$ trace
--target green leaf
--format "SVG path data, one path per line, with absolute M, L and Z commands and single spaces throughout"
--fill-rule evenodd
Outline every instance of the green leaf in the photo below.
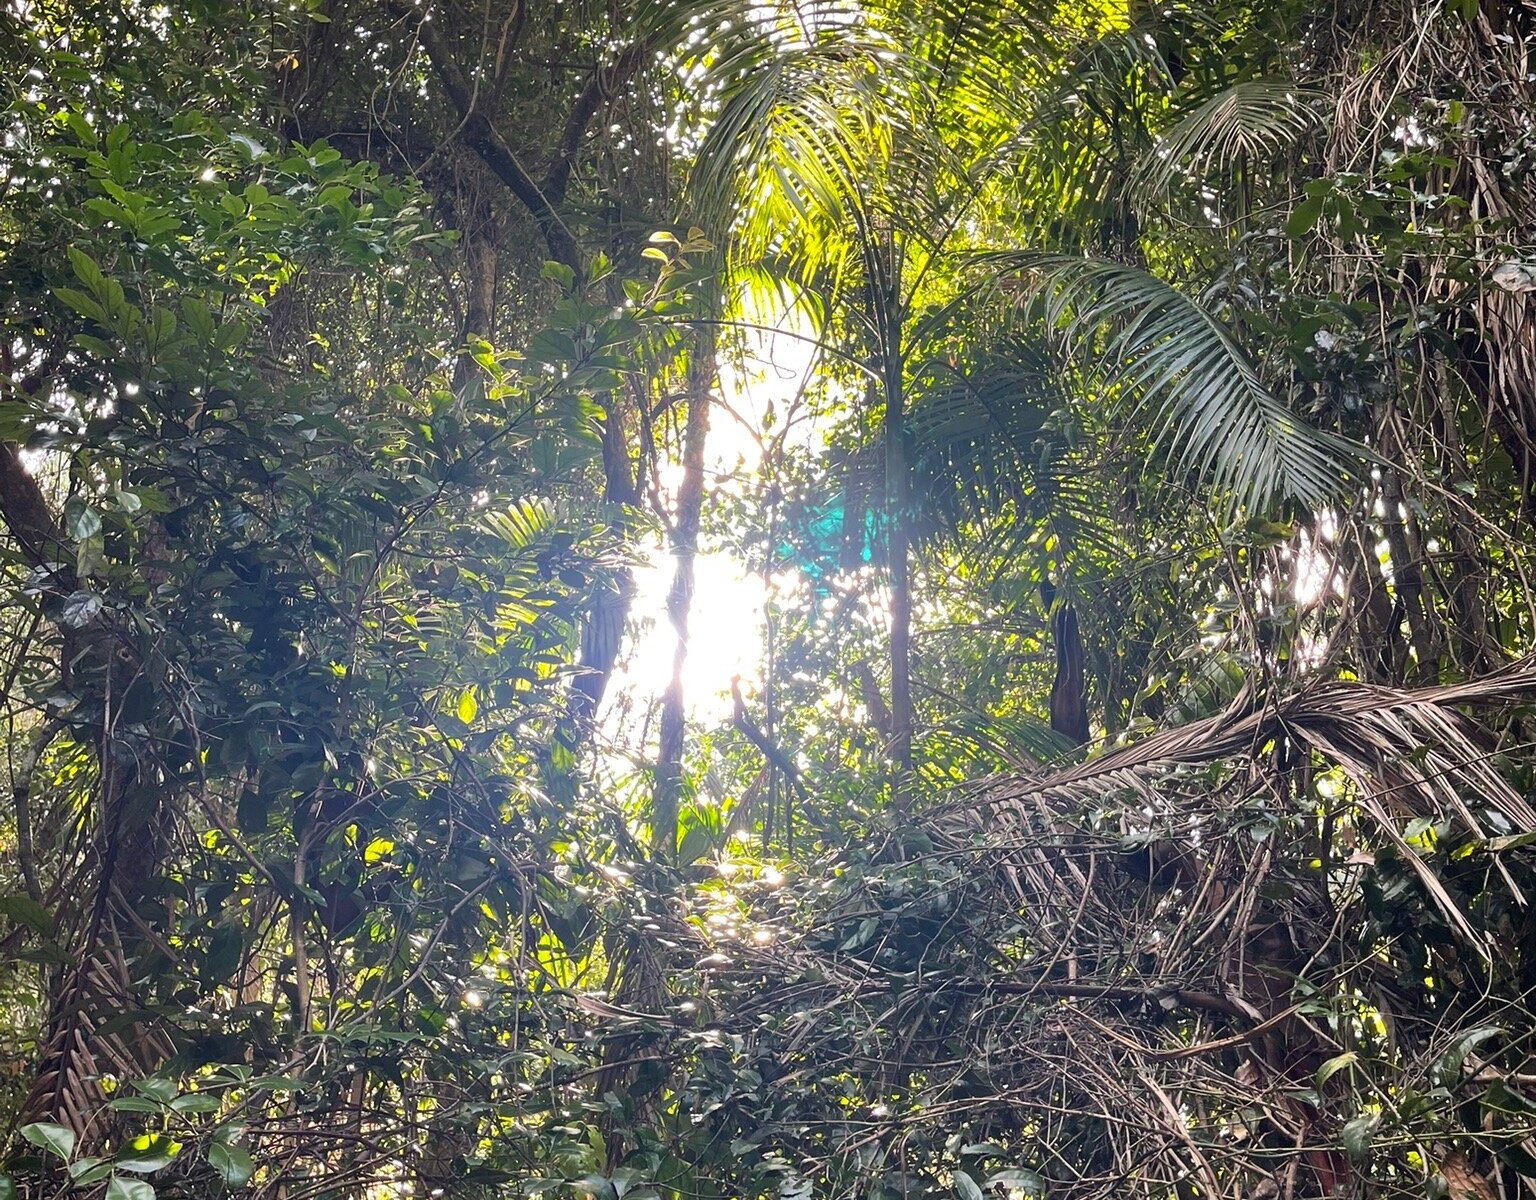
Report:
M 1299 238 L 1309 233 L 1316 225 L 1321 217 L 1325 199 L 1321 196 L 1312 196 L 1302 201 L 1292 212 L 1286 222 L 1284 229 L 1288 237 Z
M 17 1200 L 17 1191 L 13 1178 L 7 1174 L 0 1174 L 0 1200 Z
M 1505 1147 L 1498 1152 L 1498 1156 L 1502 1162 L 1526 1178 L 1536 1180 L 1536 1157 L 1517 1143 Z M 4 1196 L 0 1196 L 0 1200 L 4 1200 Z
M 164 1106 L 158 1102 L 144 1097 L 134 1096 L 116 1097 L 109 1102 L 109 1106 L 113 1111 L 122 1112 L 147 1113 L 160 1113 Z
M 78 314 L 101 325 L 105 325 L 109 322 L 106 311 L 98 302 L 79 290 L 67 287 L 54 288 L 53 296 Z
M 590 1174 L 578 1180 L 573 1185 L 578 1189 L 585 1192 L 596 1200 L 619 1200 L 618 1192 L 612 1180 L 598 1174 Z
M 230 135 L 230 142 L 242 149 L 253 161 L 264 157 L 267 153 L 266 148 L 259 142 L 252 138 L 242 134 L 236 133 Z
M 574 272 L 570 267 L 553 260 L 546 260 L 543 265 L 542 274 L 544 278 L 559 282 L 567 291 L 574 286 Z
M 215 928 L 204 963 L 205 982 L 215 984 L 222 983 L 232 976 L 239 964 L 244 949 L 243 932 L 238 926 L 225 924 Z
M 473 722 L 479 710 L 477 699 L 472 688 L 467 688 L 460 695 L 457 705 L 456 712 L 460 720 L 468 725 Z
M 1329 1059 L 1318 1068 L 1315 1078 L 1316 1086 L 1320 1088 L 1335 1074 L 1343 1068 L 1355 1062 L 1359 1055 L 1354 1051 L 1347 1051 Z
M 1156 442 L 1159 455 L 1209 484 L 1231 501 L 1262 511 L 1285 499 L 1316 506 L 1336 494 L 1367 451 L 1340 437 L 1305 425 L 1266 385 L 1223 321 L 1152 273 L 1118 263 L 1061 254 L 1003 253 L 980 256 L 997 269 L 1022 271 L 1039 280 L 1034 289 L 1045 309 L 1045 328 L 1061 331 L 1069 353 L 1125 402 Z
M 83 541 L 100 533 L 102 529 L 102 520 L 100 514 L 92 508 L 82 505 L 70 505 L 66 514 L 66 524 L 70 536 L 77 541 Z
M 180 303 L 183 318 L 187 326 L 201 343 L 211 343 L 214 339 L 216 328 L 214 315 L 210 307 L 203 301 L 194 297 L 183 297 Z
M 985 1200 L 984 1194 L 971 1175 L 962 1170 L 955 1170 L 952 1175 L 955 1191 L 962 1200 Z
M 1022 1191 L 1031 1196 L 1044 1196 L 1046 1191 L 1044 1178 L 1036 1171 L 1026 1168 L 1007 1168 L 987 1176 L 986 1185 L 989 1189 L 999 1186 L 1018 1191 Z
M 117 1169 L 137 1173 L 153 1173 L 169 1165 L 173 1160 L 173 1156 L 166 1153 L 148 1154 L 137 1154 L 117 1159 L 114 1164 Z
M 280 1075 L 258 1077 L 250 1081 L 248 1086 L 255 1090 L 263 1090 L 279 1092 L 291 1092 L 301 1090 L 304 1085 L 302 1080 Z
M 109 1181 L 106 1192 L 106 1200 L 155 1200 L 156 1193 L 154 1188 L 148 1181 L 118 1176 L 113 1176 Z
M 165 1135 L 145 1133 L 135 1138 L 119 1151 L 115 1164 L 117 1170 L 139 1173 L 153 1173 L 171 1164 L 180 1149 L 180 1145 Z
M 677 851 L 677 857 L 680 864 L 689 864 L 698 860 L 713 848 L 714 837 L 709 829 L 695 824 L 684 833 Z
M 33 1145 L 67 1161 L 71 1158 L 76 1144 L 76 1138 L 74 1132 L 65 1126 L 54 1123 L 36 1122 L 21 1127 L 19 1131 L 24 1139 Z
M 207 1093 L 189 1093 L 177 1097 L 170 1103 L 170 1110 L 180 1114 L 217 1112 L 222 1104 L 220 1097 Z
M 1484 1026 L 1475 1028 L 1460 1036 L 1452 1046 L 1438 1058 L 1431 1070 L 1440 1083 L 1451 1086 L 1460 1081 L 1465 1061 L 1470 1052 L 1482 1043 L 1502 1034 L 1505 1030 L 1498 1026 Z
M 0 914 L 43 934 L 49 934 L 53 928 L 53 920 L 51 914 L 39 903 L 24 895 L 0 897 Z
M 66 252 L 76 277 L 99 299 L 105 299 L 109 291 L 106 276 L 92 258 L 77 247 L 69 246 Z
M 1340 1132 L 1340 1143 L 1347 1152 L 1355 1156 L 1363 1155 L 1367 1151 L 1380 1120 L 1379 1113 L 1361 1113 L 1344 1124 Z
M 216 1171 L 227 1186 L 232 1188 L 244 1186 L 254 1175 L 255 1166 L 250 1154 L 241 1148 L 221 1143 L 216 1143 L 209 1147 L 208 1156 L 209 1165 Z
M 102 598 L 95 593 L 85 590 L 77 590 L 66 598 L 60 611 L 60 621 L 65 625 L 72 628 L 81 628 L 93 621 L 103 608 Z
M 114 1167 L 111 1161 L 95 1157 L 86 1157 L 71 1163 L 68 1169 L 71 1180 L 76 1186 L 84 1187 L 108 1177 Z
M 178 1093 L 177 1085 L 173 1080 L 158 1076 L 129 1081 L 129 1086 L 136 1092 L 165 1104 L 169 1103 Z

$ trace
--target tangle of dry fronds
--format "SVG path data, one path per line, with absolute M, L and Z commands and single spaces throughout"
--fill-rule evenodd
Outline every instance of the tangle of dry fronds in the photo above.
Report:
M 1418 1195 L 1436 1170 L 1516 1189 L 1536 1102 L 1524 1064 L 1536 1026 L 1528 1008 L 1536 977 L 1527 895 L 1536 879 L 1528 843 L 1536 814 L 1500 772 L 1491 718 L 1536 694 L 1536 662 L 1528 661 L 1481 682 L 1412 691 L 1346 683 L 1319 684 L 1137 741 L 1051 775 L 995 780 L 949 800 L 862 865 L 843 864 L 831 907 L 807 905 L 793 945 L 745 955 L 722 1002 L 726 1027 L 745 1033 L 776 1067 L 805 1150 L 803 1169 L 836 1190 L 883 1173 L 959 1170 L 954 1141 L 992 1146 L 1053 1196 L 1310 1196 L 1335 1192 Z M 812 1099 L 828 1078 L 841 1080 L 831 1116 Z

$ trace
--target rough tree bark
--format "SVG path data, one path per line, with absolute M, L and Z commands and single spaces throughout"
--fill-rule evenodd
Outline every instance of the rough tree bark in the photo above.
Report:
M 100 714 L 96 726 L 95 832 L 79 893 L 88 903 L 69 947 L 71 964 L 61 969 L 51 988 L 47 1034 L 42 1054 L 22 1108 L 23 1120 L 50 1120 L 72 1128 L 82 1143 L 103 1133 L 97 1115 L 105 1097 L 95 1080 L 107 1071 L 129 1076 L 148 1073 L 161 1063 L 169 1047 L 146 1029 L 103 1030 L 108 1020 L 133 1006 L 128 958 L 113 912 L 118 903 L 131 902 L 157 862 L 156 814 L 161 798 L 158 789 L 145 786 L 133 759 L 114 754 L 114 697 L 120 696 L 136 672 L 129 654 L 100 617 L 81 629 L 61 624 L 59 675 L 99 693 Z M 54 616 L 79 583 L 70 564 L 74 550 L 55 519 L 38 482 L 25 467 L 16 443 L 0 443 L 0 520 L 30 566 L 42 572 L 43 612 Z M 18 402 L 10 390 L 15 385 L 7 362 L 0 402 Z

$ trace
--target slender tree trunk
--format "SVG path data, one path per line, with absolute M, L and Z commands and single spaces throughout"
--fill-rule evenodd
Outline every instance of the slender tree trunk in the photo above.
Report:
M 1407 513 L 1399 476 L 1395 472 L 1387 471 L 1383 483 L 1383 529 L 1391 557 L 1394 590 L 1403 610 L 1416 660 L 1414 670 L 1409 673 L 1411 680 L 1427 684 L 1436 681 L 1439 671 L 1439 655 L 1426 601 L 1421 553 L 1410 531 L 1411 516 Z
M 668 616 L 677 637 L 671 677 L 663 698 L 658 759 L 652 818 L 652 855 L 657 858 L 670 858 L 676 853 L 678 806 L 682 780 L 682 760 L 685 738 L 685 697 L 683 675 L 688 653 L 689 626 L 704 488 L 704 451 L 708 432 L 712 391 L 715 381 L 715 365 L 711 334 L 703 331 L 698 336 L 688 374 L 688 406 L 683 455 L 683 473 L 678 493 L 677 512 L 672 533 L 672 550 L 676 560 L 674 577 L 667 601 Z
M 615 665 L 634 593 L 633 575 L 628 567 L 622 567 L 593 599 L 583 622 L 577 670 L 557 739 L 564 751 L 572 754 L 589 733 Z M 605 477 L 604 501 L 618 511 L 638 505 L 640 495 L 633 476 L 625 432 L 616 407 L 618 398 L 610 394 L 603 429 L 602 453 Z M 626 536 L 629 522 L 623 515 L 614 515 L 608 524 L 617 536 Z
M 891 757 L 902 769 L 910 769 L 912 762 L 913 714 L 910 685 L 911 625 L 910 532 L 908 526 L 908 487 L 901 390 L 899 384 L 888 396 L 886 412 L 886 454 L 888 482 L 887 508 L 891 593 L 890 629 L 891 689 Z
M 460 339 L 466 342 L 473 337 L 495 342 L 495 303 L 498 261 L 495 244 L 499 234 L 493 217 L 485 216 L 475 220 L 473 228 L 467 230 L 464 245 L 464 315 Z M 466 351 L 460 355 L 454 374 L 453 389 L 456 396 L 463 397 L 468 386 L 481 376 L 473 354 Z
M 911 768 L 913 727 L 911 688 L 910 468 L 907 455 L 903 367 L 901 345 L 903 317 L 900 293 L 901 259 L 899 246 L 888 233 L 871 256 L 871 288 L 874 294 L 874 327 L 879 340 L 880 387 L 883 392 L 883 433 L 885 458 L 888 565 L 891 593 L 889 648 L 891 671 L 891 730 L 889 753 L 893 762 L 905 771 Z

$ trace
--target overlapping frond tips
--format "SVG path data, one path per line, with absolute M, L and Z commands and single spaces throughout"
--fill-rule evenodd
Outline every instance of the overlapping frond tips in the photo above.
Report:
M 705 228 L 728 241 L 738 262 L 774 255 L 823 264 L 836 262 L 848 253 L 838 248 L 858 219 L 867 163 L 878 150 L 880 125 L 822 64 L 800 57 L 770 61 L 732 91 L 699 151 L 690 183 L 690 209 Z
M 1315 507 L 1337 495 L 1359 450 L 1343 438 L 1309 427 L 1267 389 L 1251 362 L 1222 323 L 1194 300 L 1144 270 L 1109 261 L 1049 253 L 995 252 L 980 258 L 995 274 L 1024 273 L 1032 282 L 1032 292 L 1042 303 L 1046 325 L 1090 374 L 1096 375 L 1112 398 L 1123 400 L 1169 460 L 1239 504 L 1258 511 L 1288 500 Z
M 907 424 L 911 435 L 914 484 L 926 506 L 940 522 L 951 527 L 1020 505 L 1031 489 L 1048 472 L 1051 447 L 1043 438 L 1045 422 L 1065 400 L 1058 375 L 1035 347 L 1019 346 L 1009 356 L 995 355 L 980 363 L 959 365 L 940 358 L 918 366 L 914 373 Z
M 512 552 L 525 551 L 543 541 L 556 526 L 556 513 L 548 503 L 526 498 L 502 511 L 492 511 L 485 514 L 481 523 L 486 532 L 501 539 Z
M 947 742 L 952 748 L 981 761 L 988 760 L 1005 764 L 1014 769 L 1033 769 L 1039 765 L 1061 760 L 1075 749 L 1070 739 L 1052 729 L 1048 721 L 1025 713 L 1006 715 L 994 713 L 963 712 L 934 727 L 929 734 Z

